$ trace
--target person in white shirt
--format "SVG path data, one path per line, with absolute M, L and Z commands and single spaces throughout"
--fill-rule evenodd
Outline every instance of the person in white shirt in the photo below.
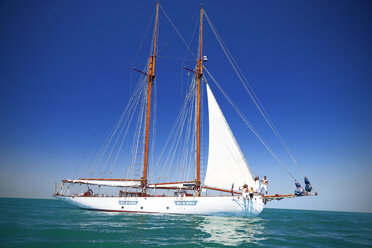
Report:
M 243 198 L 247 199 L 248 195 L 248 185 L 246 184 L 243 185 L 242 194 Z
M 263 192 L 266 192 L 267 195 L 268 193 L 267 189 L 268 185 L 268 179 L 267 181 L 266 176 L 263 177 L 265 178 L 260 181 L 262 182 L 261 189 L 261 194 L 263 194 Z

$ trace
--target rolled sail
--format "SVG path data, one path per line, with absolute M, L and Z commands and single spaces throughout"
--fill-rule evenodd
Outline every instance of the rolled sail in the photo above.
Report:
M 182 182 L 178 182 L 160 183 L 150 184 L 149 183 L 148 188 L 155 188 L 172 189 L 191 189 L 195 187 L 196 187 L 195 181 L 186 181 Z
M 235 189 L 244 185 L 244 184 L 248 184 L 249 187 L 253 186 L 254 182 L 252 174 L 247 163 L 221 110 L 208 84 L 207 85 L 208 106 L 209 116 L 209 146 L 208 165 L 204 183 L 206 186 L 224 189 L 231 189 L 233 183 L 235 188 Z
M 141 185 L 141 180 L 120 179 L 119 179 L 79 179 L 75 180 L 64 180 L 61 182 L 68 183 L 84 184 L 95 185 L 105 186 L 118 187 L 140 187 Z

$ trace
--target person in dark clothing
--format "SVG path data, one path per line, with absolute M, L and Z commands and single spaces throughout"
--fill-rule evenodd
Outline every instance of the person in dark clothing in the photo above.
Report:
M 312 186 L 308 178 L 308 177 L 305 176 L 304 180 L 305 184 L 305 191 L 307 192 L 311 192 L 312 188 Z
M 301 186 L 299 182 L 295 181 L 297 182 L 295 182 L 296 188 L 294 192 L 295 195 L 298 196 L 303 196 L 305 192 L 304 191 L 304 190 Z

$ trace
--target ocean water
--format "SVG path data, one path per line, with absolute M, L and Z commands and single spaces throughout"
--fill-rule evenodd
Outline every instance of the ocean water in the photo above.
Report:
M 20 199 L 0 198 L 0 247 L 146 247 L 168 246 L 173 247 L 314 247 L 372 247 L 372 214 L 364 213 L 313 211 L 272 209 L 265 209 L 257 218 L 240 218 L 205 216 L 169 215 L 114 213 L 80 210 L 57 200 Z

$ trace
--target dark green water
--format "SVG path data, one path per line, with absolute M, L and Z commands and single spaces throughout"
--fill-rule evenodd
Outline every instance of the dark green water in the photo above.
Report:
M 5 198 L 0 198 L 0 247 L 7 247 L 145 247 L 163 246 L 180 247 L 223 247 L 227 246 L 250 247 L 372 247 L 372 214 L 360 213 L 313 211 L 266 209 L 257 218 L 239 218 L 196 216 L 165 215 L 129 214 L 116 214 L 82 210 L 78 209 L 56 200 L 17 199 Z

